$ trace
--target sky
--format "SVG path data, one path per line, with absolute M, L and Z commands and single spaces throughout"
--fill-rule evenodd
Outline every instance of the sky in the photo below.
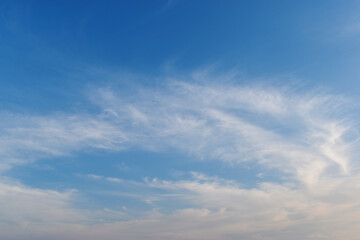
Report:
M 0 239 L 15 240 L 76 240 L 80 239 L 127 240 L 239 240 L 322 240 L 358 239 L 360 232 L 360 98 L 358 93 L 360 89 L 360 2 L 353 0 L 303 1 L 263 0 L 202 0 L 68 1 L 2 0 L 0 4 Z

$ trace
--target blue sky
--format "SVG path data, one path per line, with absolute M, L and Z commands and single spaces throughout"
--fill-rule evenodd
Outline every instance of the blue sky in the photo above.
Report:
M 360 30 L 360 1 L 234 1 L 141 0 L 131 1 L 0 1 L 0 239 L 102 239 L 106 240 L 123 239 L 133 240 L 144 239 L 200 240 L 225 239 L 273 240 L 292 239 L 357 239 L 360 220 L 359 124 Z

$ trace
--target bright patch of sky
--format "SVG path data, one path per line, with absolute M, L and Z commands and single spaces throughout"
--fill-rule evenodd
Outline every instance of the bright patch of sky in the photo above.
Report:
M 360 233 L 360 192 L 359 134 L 360 110 L 358 105 L 360 46 L 359 1 L 218 1 L 157 0 L 147 1 L 0 1 L 0 238 L 17 240 L 48 239 L 102 239 L 106 240 L 171 239 L 247 239 L 251 240 L 314 239 L 357 239 Z

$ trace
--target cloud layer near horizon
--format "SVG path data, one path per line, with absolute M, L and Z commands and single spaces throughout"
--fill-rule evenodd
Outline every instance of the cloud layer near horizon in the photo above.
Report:
M 193 157 L 195 161 L 217 160 L 227 164 L 240 164 L 251 161 L 270 172 L 275 171 L 282 182 L 263 182 L 252 188 L 241 187 L 241 183 L 195 173 L 190 180 L 149 180 L 138 184 L 149 189 L 163 189 L 166 193 L 162 197 L 177 196 L 178 200 L 190 204 L 191 208 L 179 208 L 167 214 L 155 209 L 134 220 L 117 221 L 89 226 L 85 222 L 100 213 L 79 211 L 71 207 L 71 192 L 61 193 L 49 190 L 34 189 L 11 182 L 0 184 L 0 197 L 4 200 L 0 211 L 14 217 L 9 224 L 3 219 L 2 226 L 11 225 L 13 230 L 5 230 L 2 234 L 7 237 L 12 236 L 10 231 L 32 232 L 37 239 L 59 236 L 63 239 L 97 238 L 110 239 L 240 239 L 353 239 L 358 234 L 359 204 L 358 142 L 359 137 L 355 119 L 350 119 L 349 105 L 350 101 L 344 98 L 317 91 L 300 91 L 283 87 L 239 85 L 231 83 L 197 83 L 175 81 L 162 88 L 139 88 L 131 95 L 117 89 L 99 88 L 91 92 L 91 98 L 100 111 L 96 113 L 60 113 L 44 116 L 28 116 L 10 113 L 2 113 L 0 143 L 1 168 L 2 173 L 20 164 L 28 164 L 39 159 L 73 154 L 91 149 L 105 149 L 113 151 L 124 151 L 132 147 L 138 147 L 150 151 L 180 151 Z M 29 215 L 13 214 L 8 209 L 14 209 L 11 199 L 19 199 L 17 204 L 33 210 Z M 43 206 L 48 206 L 46 212 L 51 211 L 60 218 L 38 213 L 44 212 Z M 50 223 L 47 227 L 34 223 L 42 221 Z M 70 214 L 64 217 L 58 216 L 57 211 Z M 31 231 L 22 225 L 24 221 L 32 227 Z M 46 201 L 41 206 L 28 203 Z M 17 239 L 25 239 L 20 234 Z

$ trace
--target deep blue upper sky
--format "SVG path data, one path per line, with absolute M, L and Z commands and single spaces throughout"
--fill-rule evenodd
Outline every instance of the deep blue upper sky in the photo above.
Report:
M 26 87 L 46 88 L 68 86 L 78 87 L 88 80 L 67 78 L 63 75 L 82 70 L 84 64 L 115 70 L 119 70 L 149 74 L 158 74 L 169 68 L 180 71 L 187 71 L 214 64 L 220 69 L 238 68 L 251 76 L 276 76 L 284 74 L 294 74 L 308 81 L 330 84 L 350 92 L 354 90 L 354 81 L 360 74 L 356 63 L 359 58 L 359 35 L 356 29 L 358 2 L 352 1 L 316 1 L 224 1 L 220 4 L 216 1 L 175 1 L 109 1 L 104 4 L 94 1 L 2 1 L 1 8 L 2 20 L 0 24 L 1 36 L 1 75 L 6 87 L 15 88 L 20 85 Z

